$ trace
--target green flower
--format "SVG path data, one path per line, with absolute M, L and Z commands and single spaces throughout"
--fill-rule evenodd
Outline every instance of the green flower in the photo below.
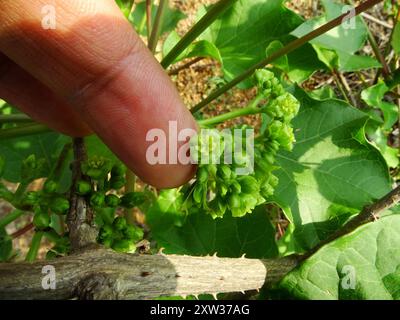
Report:
M 120 204 L 121 201 L 119 197 L 113 194 L 110 194 L 106 196 L 105 201 L 106 205 L 109 207 L 115 208 L 116 207 Z
M 56 182 L 52 180 L 47 180 L 44 185 L 43 190 L 47 193 L 55 193 L 57 190 L 59 186 L 60 185 Z
M 96 192 L 92 194 L 90 198 L 90 205 L 93 207 L 102 207 L 105 203 L 105 197 L 104 193 L 98 192 Z
M 51 221 L 50 216 L 48 213 L 49 212 L 42 211 L 41 209 L 37 209 L 37 210 L 35 213 L 33 220 L 33 224 L 34 224 L 36 228 L 41 229 L 45 229 L 49 227 Z
M 69 210 L 70 206 L 69 200 L 63 197 L 55 197 L 51 199 L 49 205 L 50 209 L 55 213 L 59 213 L 63 214 L 67 212 Z
M 78 181 L 76 188 L 76 192 L 80 195 L 85 195 L 89 194 L 92 190 L 92 187 L 90 183 L 86 181 L 80 180 L 82 181 Z

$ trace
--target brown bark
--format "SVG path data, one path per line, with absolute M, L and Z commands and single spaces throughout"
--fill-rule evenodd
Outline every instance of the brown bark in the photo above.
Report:
M 70 256 L 49 261 L 41 261 L 33 263 L 6 263 L 0 264 L 0 299 L 149 299 L 161 296 L 179 296 L 233 292 L 237 292 L 260 289 L 265 283 L 273 284 L 278 281 L 297 264 L 297 260 L 290 257 L 272 260 L 263 260 L 242 258 L 196 257 L 158 254 L 153 255 L 120 254 L 101 248 L 95 247 L 79 252 Z M 42 273 L 42 268 L 47 265 L 53 266 L 55 271 L 56 290 L 43 290 L 42 282 L 46 275 Z

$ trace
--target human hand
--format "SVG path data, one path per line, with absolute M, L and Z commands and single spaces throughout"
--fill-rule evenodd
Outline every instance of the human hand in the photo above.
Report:
M 160 188 L 179 186 L 189 180 L 194 174 L 194 166 L 181 164 L 151 165 L 146 158 L 146 150 L 152 142 L 146 141 L 146 135 L 149 130 L 156 128 L 168 133 L 169 121 L 177 121 L 178 132 L 183 129 L 196 129 L 196 122 L 182 102 L 176 89 L 162 68 L 122 14 L 114 0 L 73 0 L 69 1 L 55 0 L 0 0 L 0 97 L 14 105 L 37 121 L 44 123 L 53 129 L 72 136 L 85 136 L 94 131 L 126 165 L 146 182 Z M 55 9 L 56 29 L 47 29 L 43 27 L 43 8 L 51 4 Z

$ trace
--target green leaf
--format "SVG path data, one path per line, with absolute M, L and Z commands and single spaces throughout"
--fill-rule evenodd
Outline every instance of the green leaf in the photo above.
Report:
M 46 176 L 51 173 L 54 163 L 65 144 L 69 142 L 71 138 L 55 133 L 48 133 L 5 140 L 0 143 L 0 156 L 4 158 L 5 162 L 5 168 L 3 178 L 11 182 L 21 182 L 21 164 L 24 159 L 31 155 L 35 155 L 36 159 L 45 159 L 44 173 Z
M 319 69 L 323 69 L 326 67 L 321 63 L 319 62 L 316 51 L 314 49 L 311 45 L 307 43 L 295 51 L 288 54 L 278 59 L 271 64 L 286 73 L 289 79 L 294 82 L 299 83 L 303 82 L 310 77 L 313 73 Z M 295 37 L 288 36 L 283 39 L 284 43 L 278 40 L 272 41 L 268 46 L 266 50 L 266 56 L 270 56 L 277 51 L 283 48 L 285 44 L 287 44 L 295 39 Z
M 384 101 L 383 102 L 384 96 L 389 89 L 384 82 L 380 82 L 375 85 L 363 90 L 361 94 L 361 98 L 370 106 L 374 108 L 378 108 L 382 111 L 384 119 L 384 123 L 383 128 L 385 130 L 390 130 L 394 124 L 398 121 L 398 109 L 395 104 Z
M 135 0 L 116 0 L 117 3 L 123 13 L 124 13 L 125 17 L 128 17 L 130 13 L 131 8 L 134 1 Z
M 310 92 L 309 93 L 311 97 L 317 100 L 323 100 L 336 98 L 336 97 L 335 93 L 332 87 L 328 85 L 326 85 L 318 89 L 314 90 Z
M 397 22 L 394 30 L 392 38 L 392 42 L 391 43 L 393 48 L 396 53 L 396 54 L 400 54 L 400 23 L 398 22 Z
M 351 234 L 343 237 L 324 247 L 285 277 L 280 284 L 281 290 L 293 297 L 301 299 L 355 299 L 360 300 L 383 299 L 400 299 L 400 215 L 391 215 L 383 218 L 375 222 L 361 227 Z
M 170 189 L 166 190 L 161 190 L 156 201 L 150 207 L 146 213 L 146 220 L 148 224 L 152 226 L 152 229 L 162 229 L 165 227 L 172 225 L 182 226 L 183 223 L 186 217 L 186 213 L 179 211 L 182 205 L 183 199 L 182 195 L 179 191 L 179 189 Z
M 214 59 L 220 62 L 223 62 L 220 54 L 218 48 L 216 48 L 214 44 L 206 40 L 201 40 L 191 44 L 174 62 L 175 63 L 184 59 L 194 57 L 209 57 Z M 163 56 L 165 57 L 174 46 L 179 42 L 181 38 L 179 36 L 176 31 L 172 31 L 167 38 L 164 43 L 163 48 Z
M 343 71 L 354 71 L 376 67 L 381 66 L 376 60 L 370 57 L 357 55 L 356 52 L 363 47 L 368 36 L 368 30 L 363 21 L 360 17 L 356 17 L 310 41 L 318 52 L 319 59 L 330 68 L 334 68 Z M 351 7 L 340 4 L 332 0 L 322 0 L 322 4 L 325 10 L 325 14 L 323 16 L 308 20 L 291 33 L 293 35 L 297 37 L 301 37 L 348 11 Z
M 143 35 L 147 35 L 146 12 L 146 1 L 141 1 L 135 5 L 135 8 L 131 15 L 129 19 L 136 29 L 139 34 Z M 186 18 L 186 15 L 179 10 L 167 6 L 165 11 L 164 16 L 163 22 L 160 30 L 160 35 L 174 30 L 180 20 Z M 158 6 L 153 4 L 152 9 L 152 22 L 154 22 L 157 14 Z
M 365 56 L 357 55 L 337 50 L 339 59 L 339 71 L 344 72 L 348 72 L 364 70 L 372 68 L 380 68 L 381 64 L 375 59 L 369 56 Z
M 293 12 L 283 6 L 283 0 L 239 0 L 216 21 L 210 27 L 200 38 L 211 42 L 218 48 L 222 58 L 225 77 L 230 80 L 241 73 L 254 64 L 265 58 L 265 50 L 274 40 L 280 40 L 284 45 L 288 40 L 289 33 L 303 23 L 302 18 Z M 297 51 L 292 54 L 288 55 L 289 65 L 292 70 L 291 59 L 293 59 L 295 72 L 303 71 L 312 72 L 319 68 L 318 60 L 302 55 Z M 240 86 L 245 87 L 251 86 L 251 80 L 247 80 Z M 316 53 L 309 47 L 301 50 L 307 50 L 311 55 Z M 304 78 L 304 76 L 297 75 L 298 78 Z
M 399 164 L 399 151 L 397 148 L 393 148 L 388 145 L 388 138 L 381 128 L 380 124 L 373 120 L 369 120 L 367 124 L 365 129 L 368 137 L 372 144 L 376 146 L 379 150 L 386 161 L 388 166 L 392 168 L 396 168 Z
M 290 71 L 289 70 L 289 63 L 287 55 L 284 56 L 279 58 L 275 60 L 272 64 L 273 65 L 278 68 L 286 72 Z M 268 46 L 266 50 L 266 56 L 270 56 L 271 55 L 277 51 L 283 48 L 285 46 L 278 40 L 273 40 Z
M 366 141 L 363 130 L 364 125 L 368 118 L 366 114 L 354 108 L 342 101 L 332 99 L 320 101 L 312 99 L 303 91 L 296 89 L 295 96 L 301 103 L 300 112 L 293 122 L 297 142 L 292 152 L 280 152 L 277 159 L 281 169 L 275 173 L 279 179 L 279 184 L 272 200 L 281 206 L 294 228 L 293 235 L 290 240 L 295 242 L 299 251 L 308 249 L 337 229 L 353 214 L 359 211 L 362 207 L 385 194 L 391 190 L 390 179 L 386 163 L 377 150 Z
M 0 229 L 0 262 L 4 262 L 11 258 L 12 252 L 12 240 L 10 236 L 8 236 L 8 235 L 4 228 Z
M 345 52 L 355 52 L 362 48 L 367 38 L 367 30 L 362 20 L 357 16 L 353 21 L 347 23 L 354 23 L 354 26 L 350 25 L 341 25 L 327 32 L 311 41 L 311 43 L 316 44 L 328 49 L 344 51 Z M 325 15 L 313 19 L 309 19 L 294 31 L 291 33 L 297 37 L 303 36 L 312 31 L 331 20 L 343 14 L 347 10 L 348 6 L 344 6 L 343 4 L 339 4 L 332 0 L 321 0 L 322 4 L 325 10 Z
M 277 256 L 278 252 L 275 240 L 275 230 L 271 224 L 264 206 L 260 206 L 251 214 L 249 214 L 242 218 L 234 218 L 227 214 L 221 219 L 213 219 L 210 215 L 200 212 L 196 212 L 189 215 L 182 226 L 178 227 L 173 223 L 174 219 L 167 220 L 167 215 L 175 216 L 178 214 L 169 206 L 169 212 L 153 212 L 153 216 L 151 220 L 147 220 L 153 235 L 159 246 L 165 248 L 164 252 L 176 254 L 201 255 L 212 254 L 216 253 L 222 257 L 239 257 L 244 254 L 250 258 L 265 258 Z

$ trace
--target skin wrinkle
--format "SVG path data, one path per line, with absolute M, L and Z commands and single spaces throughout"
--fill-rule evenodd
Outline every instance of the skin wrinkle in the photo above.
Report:
M 78 105 L 85 110 L 87 106 L 86 102 L 92 99 L 100 92 L 106 90 L 110 83 L 112 83 L 124 72 L 126 67 L 136 59 L 134 57 L 139 54 L 142 48 L 138 48 L 140 45 L 139 41 L 135 41 L 131 46 L 131 48 L 126 56 L 122 56 L 119 61 L 115 65 L 111 65 L 106 69 L 89 81 L 76 89 L 69 97 L 65 99 L 73 105 Z
M 76 110 L 80 118 L 90 126 L 120 159 L 133 169 L 142 180 L 159 188 L 176 187 L 191 179 L 197 167 L 190 165 L 150 165 L 146 159 L 146 151 L 151 142 L 146 141 L 146 133 L 153 128 L 159 128 L 168 134 L 168 120 L 178 121 L 178 131 L 187 128 L 197 129 L 197 125 L 191 114 L 183 104 L 175 87 L 160 65 L 137 35 L 133 32 L 130 24 L 123 16 L 113 0 L 96 0 L 97 14 L 75 14 L 74 18 L 66 14 L 57 16 L 62 30 L 43 31 L 36 16 L 36 22 L 31 19 L 27 21 L 23 20 L 25 6 L 21 5 L 20 19 L 14 19 L 14 24 L 5 29 L 0 25 L 0 50 L 37 79 L 49 88 L 72 110 Z M 73 2 L 53 1 L 74 14 L 74 6 L 85 2 Z M 28 97 L 24 97 L 25 109 L 35 116 L 42 112 L 35 111 L 34 103 L 27 103 Z M 0 4 L 0 18 L 14 12 L 4 12 L 2 4 Z M 44 2 L 32 0 L 36 5 Z M 41 119 L 46 123 L 52 120 Z M 20 4 L 24 1 L 14 0 Z M 52 108 L 49 103 L 46 108 Z M 66 113 L 60 116 L 66 118 Z
M 23 70 L 8 59 L 4 57 L 4 62 L 0 62 L 0 69 L 2 68 L 0 75 L 0 97 L 3 98 L 13 105 L 20 106 L 20 110 L 26 113 L 35 120 L 40 121 L 44 121 L 48 120 L 50 127 L 65 134 L 84 136 L 90 133 L 90 129 L 85 125 L 71 109 L 55 96 L 52 92 Z M 66 122 L 69 125 L 66 127 Z M 40 105 L 40 108 L 36 107 Z

